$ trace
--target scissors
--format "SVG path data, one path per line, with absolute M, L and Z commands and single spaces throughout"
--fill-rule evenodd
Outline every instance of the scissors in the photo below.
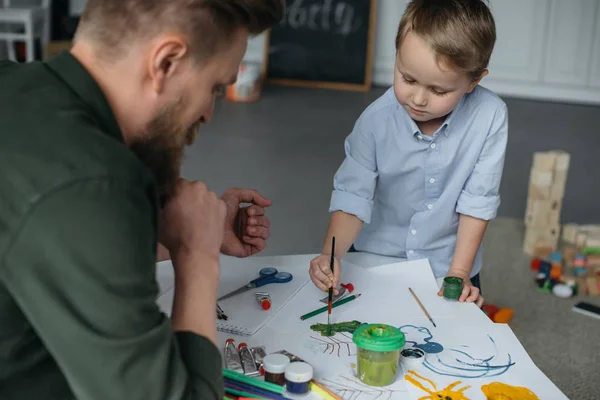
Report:
M 278 270 L 274 268 L 268 267 L 269 268 L 264 268 L 259 271 L 259 277 L 251 281 L 247 284 L 234 291 L 231 292 L 219 298 L 218 301 L 226 299 L 254 288 L 256 288 L 272 283 L 285 283 L 291 281 L 293 277 L 291 273 L 285 272 L 278 272 Z

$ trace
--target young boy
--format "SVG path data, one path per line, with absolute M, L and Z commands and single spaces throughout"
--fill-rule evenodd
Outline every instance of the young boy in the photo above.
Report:
M 460 301 L 483 303 L 479 287 L 479 274 L 482 262 L 481 243 L 489 220 L 495 218 L 500 201 L 499 190 L 507 140 L 507 108 L 497 95 L 477 84 L 488 74 L 487 67 L 496 39 L 494 18 L 482 0 L 414 0 L 409 3 L 400 23 L 396 40 L 397 54 L 393 86 L 363 112 L 345 142 L 346 157 L 335 176 L 330 208 L 332 214 L 322 254 L 310 262 L 310 276 L 315 285 L 324 291 L 332 286 L 336 289 L 340 275 L 340 261 L 349 249 L 411 260 L 428 257 L 436 278 L 456 276 L 464 278 L 465 286 Z M 334 235 L 336 239 L 334 276 L 330 269 L 331 240 Z

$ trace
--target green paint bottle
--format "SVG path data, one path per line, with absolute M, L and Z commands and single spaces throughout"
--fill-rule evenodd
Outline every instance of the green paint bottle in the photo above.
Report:
M 400 352 L 405 343 L 405 336 L 400 330 L 392 326 L 381 324 L 366 324 L 359 327 L 353 334 L 353 340 L 357 347 L 357 376 L 364 383 L 371 386 L 387 386 L 395 382 L 397 372 Z
M 443 295 L 446 300 L 455 301 L 459 300 L 463 290 L 463 285 L 464 283 L 462 278 L 456 277 L 445 277 L 443 283 Z

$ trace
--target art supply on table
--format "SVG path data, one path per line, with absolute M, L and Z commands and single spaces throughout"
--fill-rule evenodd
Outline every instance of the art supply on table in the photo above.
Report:
M 255 396 L 259 396 L 254 398 L 282 400 L 286 398 L 279 394 L 247 384 L 228 379 L 224 379 L 225 388 L 228 389 L 235 390 L 242 393 L 246 393 Z
M 257 369 L 261 370 L 259 369 L 262 367 L 263 361 L 266 356 L 265 346 L 259 346 L 255 347 L 251 347 L 250 350 L 253 356 L 257 366 Z
M 333 286 L 329 288 L 328 299 L 328 326 L 331 322 L 331 317 L 333 298 Z M 334 274 L 334 270 L 335 250 L 335 237 L 332 237 L 332 246 L 330 260 L 330 268 L 332 275 Z
M 244 372 L 241 359 L 238 350 L 235 345 L 235 341 L 232 339 L 227 339 L 225 344 L 224 353 L 225 366 L 229 369 L 235 371 L 239 373 L 243 373 Z
M 427 317 L 434 327 L 437 327 L 432 318 L 420 300 L 412 289 L 413 288 L 409 288 L 409 290 L 417 302 L 420 307 Z
M 271 301 L 270 294 L 267 292 L 256 292 L 255 295 L 257 301 L 261 308 L 261 309 L 265 310 L 269 310 L 271 307 Z
M 265 357 L 263 361 L 264 377 L 265 381 L 282 386 L 286 386 L 285 372 L 286 366 L 291 363 L 290 358 L 282 354 L 270 354 Z
M 286 388 L 289 393 L 296 395 L 305 395 L 309 393 L 310 389 L 310 383 L 313 377 L 313 370 L 312 366 L 304 362 L 292 362 L 286 366 L 285 372 Z
M 267 267 L 269 268 L 264 268 L 259 271 L 259 277 L 251 281 L 247 284 L 219 298 L 218 301 L 224 300 L 226 299 L 247 291 L 251 289 L 261 287 L 268 284 L 277 283 L 285 283 L 290 282 L 293 278 L 292 274 L 285 272 L 279 272 L 276 268 Z
M 403 349 L 400 353 L 400 362 L 403 367 L 408 368 L 413 368 L 418 366 L 424 362 L 426 357 L 425 353 L 422 349 L 418 348 L 409 348 L 407 349 Z
M 588 302 L 579 302 L 573 306 L 572 311 L 580 313 L 587 316 L 600 319 L 600 307 L 595 305 Z
M 357 347 L 357 376 L 364 384 L 372 386 L 386 386 L 392 384 L 396 379 L 397 370 L 399 359 L 399 354 L 405 343 L 405 335 L 399 329 L 389 325 L 383 324 L 365 324 L 358 328 L 353 335 L 353 341 Z
M 247 385 L 253 386 L 257 388 L 269 391 L 280 395 L 285 392 L 285 388 L 281 386 L 267 382 L 266 382 L 261 379 L 250 377 L 228 369 L 223 369 L 223 378 L 226 379 L 237 382 Z
M 348 284 L 342 284 L 340 285 L 340 289 L 338 290 L 338 294 L 333 296 L 333 303 L 334 303 L 340 300 L 346 296 L 347 294 L 351 294 L 354 290 L 354 286 L 350 283 Z M 326 296 L 320 300 L 323 303 L 327 304 L 328 302 L 328 296 Z
M 239 343 L 238 350 L 240 357 L 243 369 L 245 375 L 250 376 L 260 376 L 260 371 L 257 365 L 253 355 L 246 343 Z
M 324 312 L 328 312 L 329 306 L 326 306 L 306 314 L 300 317 L 301 320 L 305 320 L 320 314 Z M 360 297 L 362 295 L 360 294 L 356 294 L 358 295 L 353 295 L 339 301 L 335 303 L 333 303 L 332 308 L 335 308 L 342 305 L 354 300 Z
M 318 382 L 313 379 L 310 383 L 309 387 L 311 391 L 315 393 L 321 397 L 325 400 L 342 400 L 342 398 L 337 395 Z
M 217 304 L 217 318 L 221 320 L 227 320 L 228 318 L 227 316 L 222 309 L 218 303 Z
M 453 301 L 458 301 L 462 293 L 463 289 L 464 282 L 463 278 L 457 277 L 445 277 L 443 283 L 443 296 L 446 300 Z
M 271 354 L 281 354 L 285 355 L 289 358 L 291 362 L 305 362 L 303 359 L 285 350 L 281 350 L 273 353 Z

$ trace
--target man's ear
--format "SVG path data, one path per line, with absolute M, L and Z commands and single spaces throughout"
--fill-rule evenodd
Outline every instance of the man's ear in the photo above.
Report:
M 180 36 L 169 36 L 160 39 L 153 48 L 149 62 L 149 74 L 152 84 L 153 89 L 158 93 L 163 92 L 168 79 L 173 77 L 178 71 L 182 69 L 188 52 L 188 47 L 186 42 Z
M 468 91 L 467 89 L 467 93 L 471 93 L 474 89 L 480 82 L 483 78 L 489 74 L 489 72 L 486 68 L 480 75 L 480 76 L 473 80 L 470 85 Z

